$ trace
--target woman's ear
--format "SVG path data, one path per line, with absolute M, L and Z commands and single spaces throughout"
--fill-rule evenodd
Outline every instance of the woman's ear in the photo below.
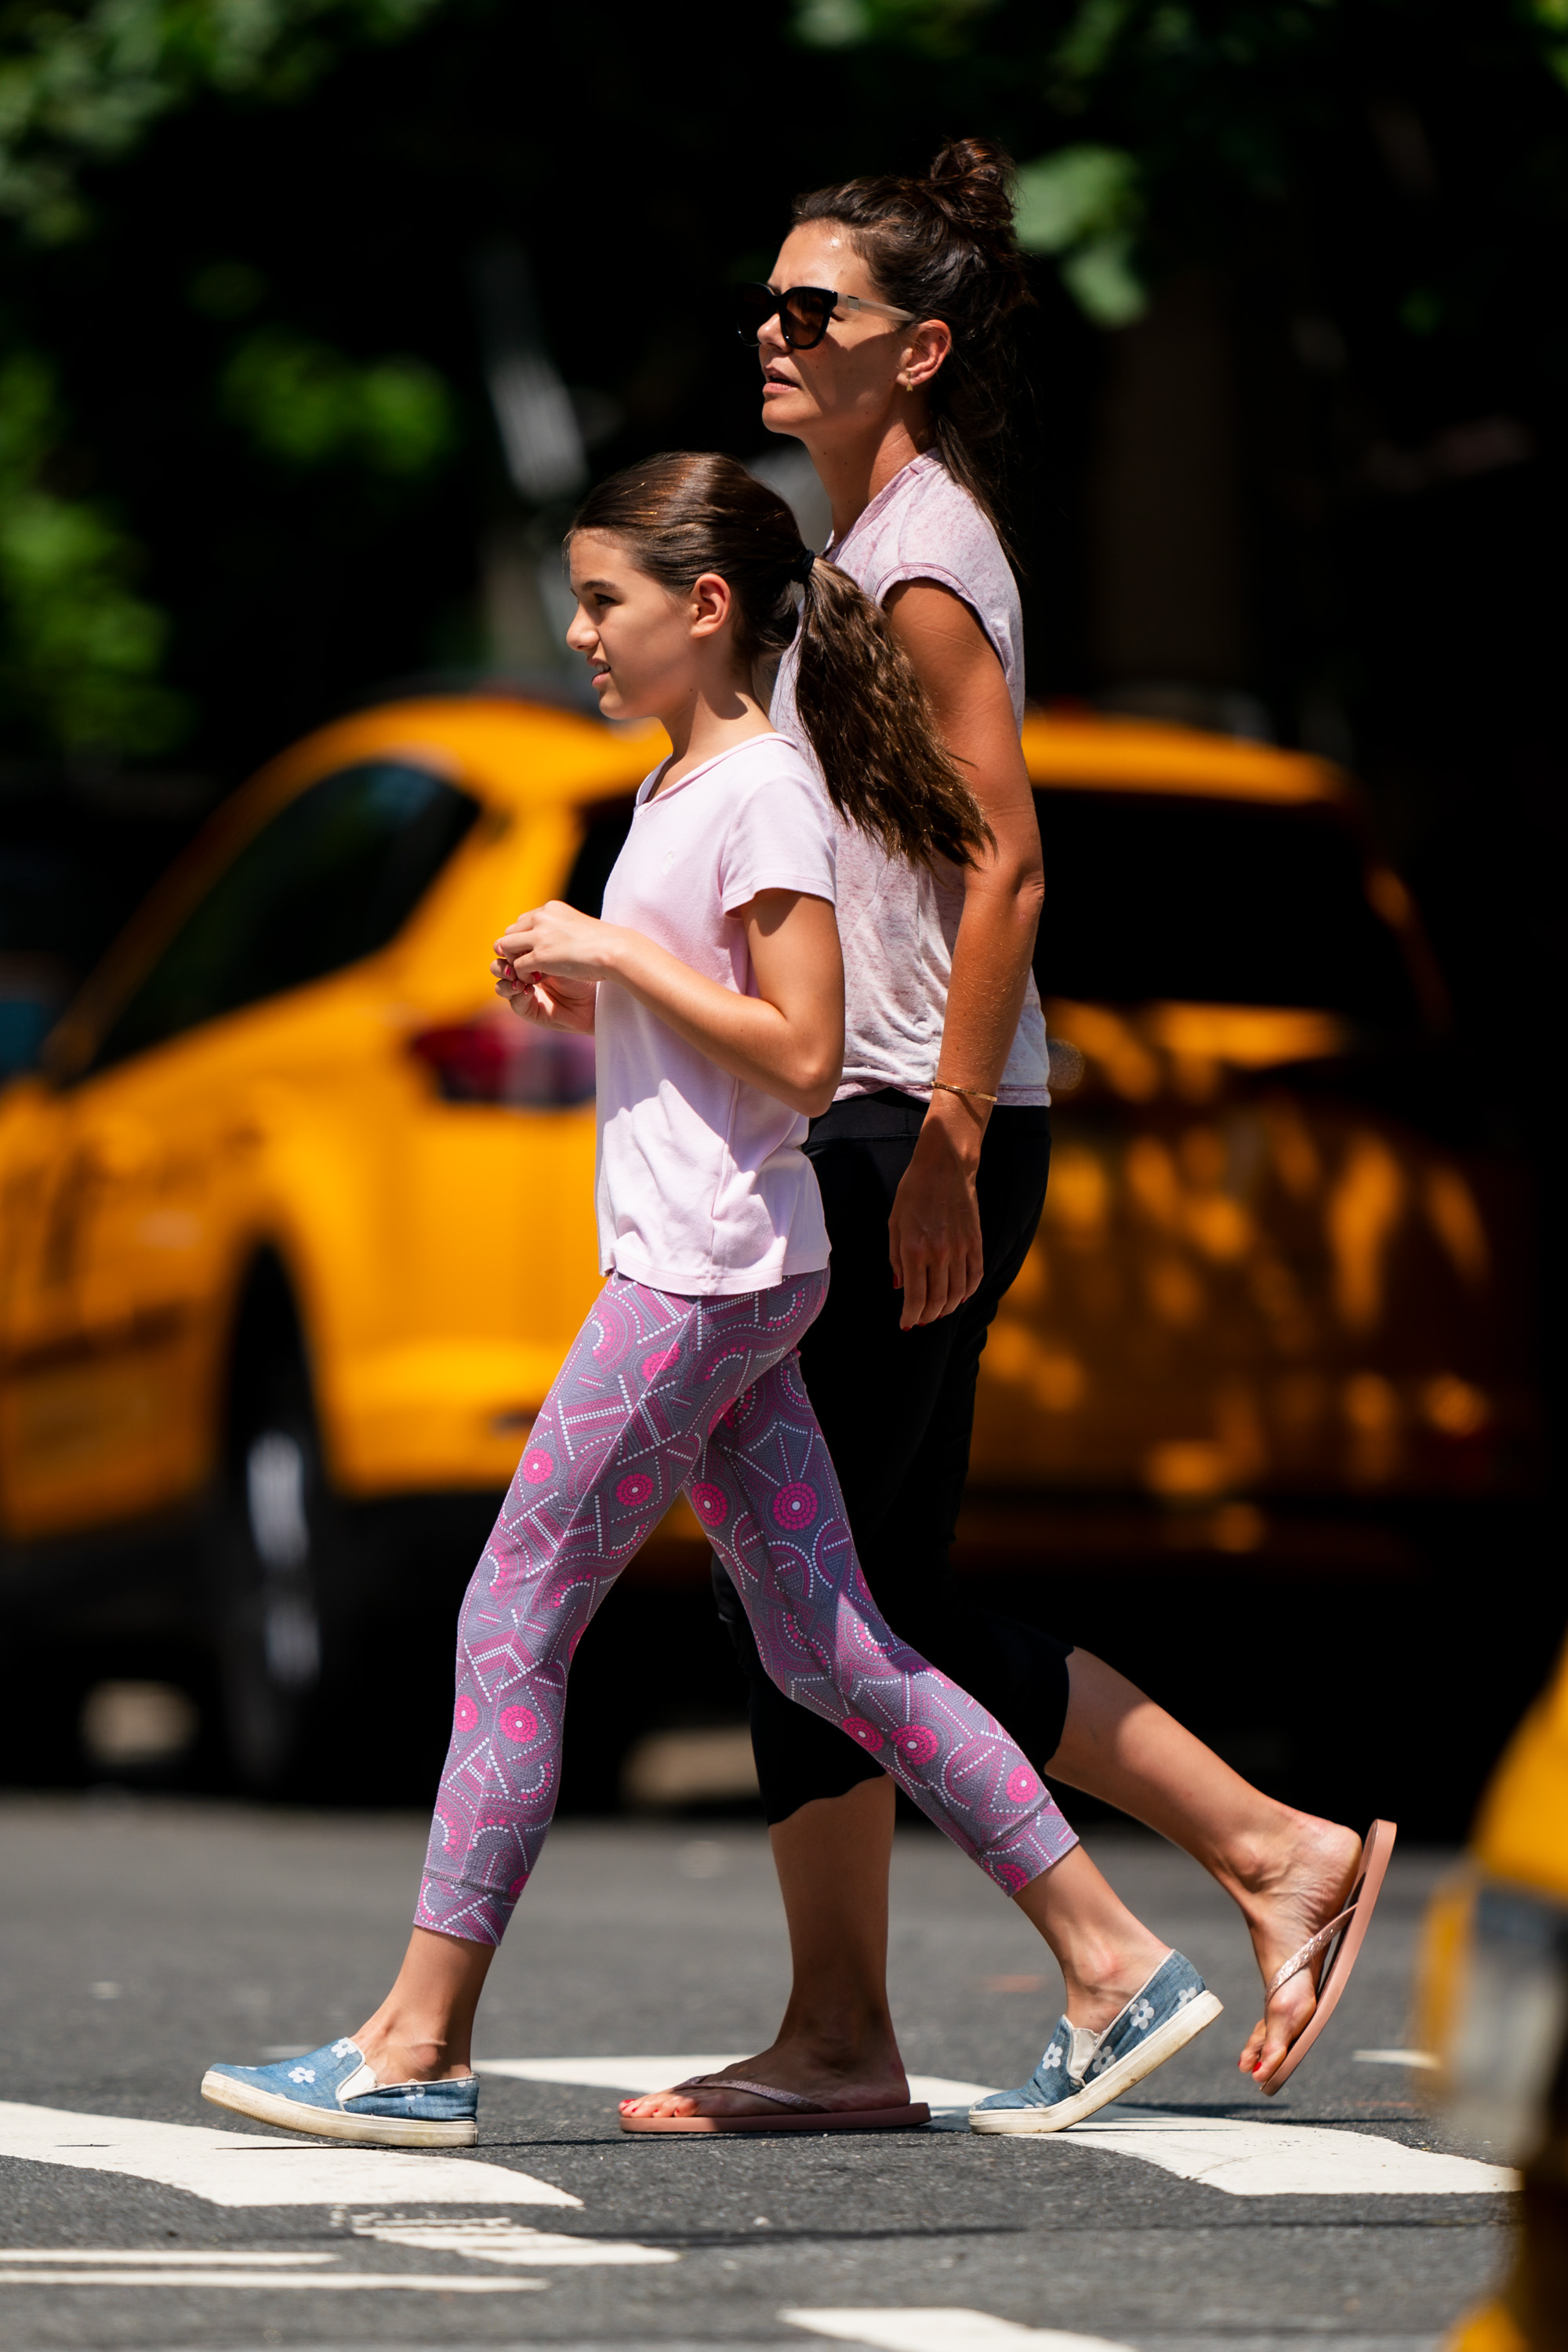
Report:
M 906 389 L 918 390 L 929 383 L 945 362 L 952 346 L 952 330 L 944 320 L 930 320 L 920 322 L 912 331 L 900 355 L 900 382 Z
M 735 609 L 733 595 L 729 583 L 721 575 L 710 572 L 700 575 L 690 593 L 691 632 L 695 637 L 710 637 L 721 632 L 731 619 Z

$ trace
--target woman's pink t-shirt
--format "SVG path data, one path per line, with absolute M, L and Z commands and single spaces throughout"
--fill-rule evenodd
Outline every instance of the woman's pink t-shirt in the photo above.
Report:
M 682 1295 L 724 1295 L 760 1290 L 827 1265 L 829 1249 L 816 1180 L 801 1149 L 808 1121 L 774 1097 L 726 1073 L 615 982 L 600 982 L 596 1001 L 597 1216 L 601 1270 Z M 745 740 L 654 793 L 660 769 L 641 784 L 629 835 L 605 888 L 604 919 L 642 932 L 704 977 L 744 995 L 758 992 L 739 911 L 763 888 L 793 889 L 835 903 L 835 829 L 824 787 L 791 742 L 775 733 Z
M 837 814 L 838 917 L 846 966 L 847 1036 L 840 1099 L 890 1087 L 928 1100 L 940 1054 L 955 940 L 964 896 L 960 869 L 945 865 L 938 874 L 892 858 L 857 827 Z M 948 589 L 971 607 L 1002 664 L 1019 725 L 1024 707 L 1022 614 L 1016 583 L 994 529 L 938 457 L 929 453 L 911 461 L 872 499 L 842 541 L 824 551 L 879 605 L 898 583 L 926 579 Z M 1031 973 L 1017 1030 L 998 1087 L 1000 1103 L 1040 1106 L 1049 1101 L 1044 1015 Z M 773 722 L 819 773 L 795 709 L 796 649 L 792 645 L 781 661 L 771 709 Z

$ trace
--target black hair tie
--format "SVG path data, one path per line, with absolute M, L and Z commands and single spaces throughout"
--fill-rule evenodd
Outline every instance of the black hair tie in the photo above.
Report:
M 808 549 L 803 548 L 802 551 L 790 567 L 788 576 L 804 586 L 809 583 L 816 558 L 814 552 Z

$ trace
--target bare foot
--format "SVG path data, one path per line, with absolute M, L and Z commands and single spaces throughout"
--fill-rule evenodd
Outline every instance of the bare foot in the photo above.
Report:
M 713 2086 L 692 2092 L 665 2090 L 621 2101 L 620 2112 L 637 2117 L 777 2115 L 784 2111 L 775 2104 L 746 2093 L 719 2087 L 729 2075 L 763 2083 L 809 2098 L 820 2110 L 838 2112 L 902 2106 L 909 2103 L 909 2085 L 896 2047 L 886 2053 L 859 2053 L 835 2065 L 800 2041 L 780 2042 L 757 2055 L 721 2070 Z
M 1299 1814 L 1289 1842 L 1259 1865 L 1249 1886 L 1233 1889 L 1247 1917 L 1258 1966 L 1266 1987 L 1279 1967 L 1343 1908 L 1361 1866 L 1362 1841 L 1349 1828 Z M 1244 2048 L 1237 2065 L 1264 2089 L 1314 2013 L 1321 1958 L 1289 1979 L 1270 2000 Z

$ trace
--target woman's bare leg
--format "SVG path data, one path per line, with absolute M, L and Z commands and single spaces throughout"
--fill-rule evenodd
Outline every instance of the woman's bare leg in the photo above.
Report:
M 733 2069 L 737 2074 L 819 2099 L 824 2107 L 847 2109 L 903 2105 L 910 2094 L 888 2004 L 886 1986 L 887 1891 L 894 1818 L 894 1785 L 887 1779 L 861 1783 L 840 1799 L 812 1801 L 770 1832 L 790 1932 L 794 1980 L 786 2014 L 773 2045 Z M 1133 1996 L 1170 1950 L 1129 1913 L 1081 1847 L 1077 1847 L 1014 1898 L 1053 1950 L 1063 1970 L 1070 2020 L 1098 2032 Z M 645 2116 L 768 2112 L 768 2104 L 746 2094 L 714 2090 L 696 2094 L 662 2092 L 624 2101 L 624 2112 Z
M 1360 1866 L 1361 1839 L 1350 1829 L 1295 1811 L 1257 1790 L 1148 1696 L 1091 1654 L 1075 1649 L 1068 1660 L 1071 1693 L 1063 1738 L 1050 1766 L 1051 1777 L 1116 1806 L 1190 1853 L 1236 1901 L 1246 1919 L 1265 1985 L 1279 1966 L 1342 1906 Z M 1317 2000 L 1310 1973 L 1303 1970 L 1273 1997 L 1237 2062 L 1261 2084 L 1266 2083 L 1311 2016 Z
M 416 1927 L 413 1931 L 402 1967 L 387 1998 L 353 2038 L 381 2084 L 452 2079 L 471 2073 L 471 2038 L 475 2013 L 496 1946 L 449 1937 Z
M 895 1785 L 884 1776 L 859 1783 L 840 1798 L 810 1801 L 769 1832 L 788 1927 L 794 1976 L 789 2001 L 773 2044 L 732 2069 L 738 2074 L 819 2099 L 824 2107 L 858 2108 L 902 2105 L 910 2095 L 888 2003 L 886 1981 L 889 1874 L 895 1816 Z M 666 2091 L 622 2101 L 623 2111 L 641 2116 L 768 2112 L 768 2103 L 740 2093 L 680 2094 Z

